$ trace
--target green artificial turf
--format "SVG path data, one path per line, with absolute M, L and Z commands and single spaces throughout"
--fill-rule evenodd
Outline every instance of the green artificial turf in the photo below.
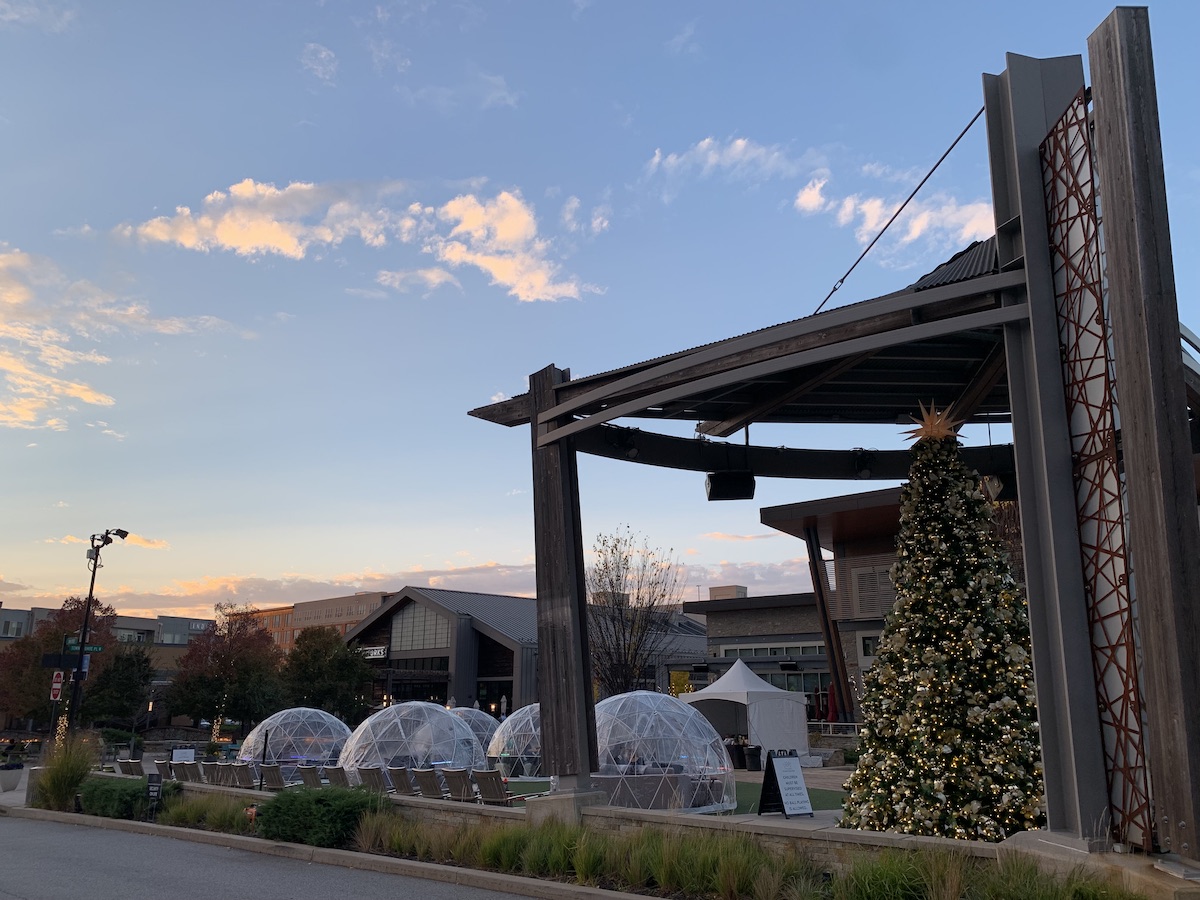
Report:
M 758 804 L 762 787 L 760 783 L 746 782 L 737 782 L 736 787 L 738 804 L 736 814 L 754 813 L 758 812 Z M 812 788 L 808 788 L 809 799 L 814 810 L 836 810 L 841 809 L 845 795 L 843 791 Z

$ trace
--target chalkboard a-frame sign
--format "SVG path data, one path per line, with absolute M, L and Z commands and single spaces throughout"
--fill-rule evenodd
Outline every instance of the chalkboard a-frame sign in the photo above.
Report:
M 758 814 L 782 812 L 787 819 L 792 815 L 814 815 L 798 757 L 775 757 L 768 754 L 759 806 Z

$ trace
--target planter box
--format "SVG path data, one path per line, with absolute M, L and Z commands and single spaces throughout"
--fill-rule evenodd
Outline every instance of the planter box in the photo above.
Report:
M 8 770 L 0 770 L 0 792 L 6 792 L 16 790 L 21 780 L 23 773 L 23 769 L 12 769 Z

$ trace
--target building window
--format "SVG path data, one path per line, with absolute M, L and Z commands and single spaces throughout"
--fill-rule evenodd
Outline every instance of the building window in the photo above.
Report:
M 391 645 L 394 651 L 450 648 L 450 634 L 449 621 L 444 617 L 430 610 L 418 603 L 412 602 L 394 616 L 392 623 L 392 636 Z

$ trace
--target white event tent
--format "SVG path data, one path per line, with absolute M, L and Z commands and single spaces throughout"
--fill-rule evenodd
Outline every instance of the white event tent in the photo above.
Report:
M 746 734 L 750 744 L 762 747 L 764 753 L 775 750 L 795 751 L 798 756 L 807 756 L 809 749 L 807 723 L 806 694 L 778 688 L 758 676 L 739 658 L 724 675 L 704 689 L 679 695 L 679 699 L 696 707 L 721 734 Z

